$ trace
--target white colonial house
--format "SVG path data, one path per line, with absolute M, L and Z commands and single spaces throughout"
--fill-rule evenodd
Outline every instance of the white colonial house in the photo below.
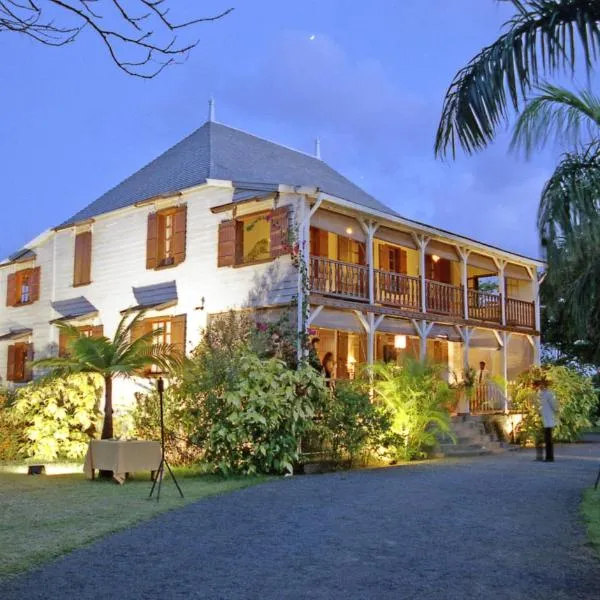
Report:
M 353 377 L 359 364 L 380 360 L 395 360 L 406 352 L 447 364 L 449 373 L 461 373 L 466 364 L 475 367 L 483 360 L 490 374 L 509 380 L 539 358 L 540 316 L 538 294 L 539 261 L 400 216 L 331 168 L 317 156 L 310 156 L 211 120 L 196 131 L 72 217 L 36 238 L 0 264 L 0 370 L 0 382 L 15 386 L 32 378 L 28 361 L 62 351 L 57 322 L 71 322 L 88 335 L 112 335 L 123 313 L 140 306 L 147 310 L 144 328 L 162 328 L 163 340 L 188 351 L 195 346 L 210 315 L 233 309 L 255 309 L 271 314 L 292 307 L 298 295 L 308 301 L 310 310 L 304 326 L 320 338 L 320 351 L 334 353 L 338 378 Z M 289 231 L 295 234 L 306 269 L 294 268 L 288 246 Z M 132 402 L 132 384 L 115 385 L 115 406 Z M 501 393 L 486 398 L 480 410 L 505 410 L 506 400 Z

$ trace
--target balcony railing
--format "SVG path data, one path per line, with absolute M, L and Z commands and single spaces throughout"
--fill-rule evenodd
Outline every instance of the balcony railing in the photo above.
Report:
M 310 284 L 312 292 L 343 297 L 356 300 L 369 300 L 369 283 L 368 268 L 365 266 L 353 264 L 321 257 L 310 256 Z
M 375 301 L 381 304 L 391 305 L 415 311 L 420 312 L 421 308 L 421 291 L 419 278 L 393 272 L 389 272 L 375 269 L 374 273 L 375 277 Z
M 521 326 L 529 328 L 535 328 L 535 303 L 511 298 L 506 298 L 506 319 L 507 325 L 517 326 Z
M 426 280 L 426 300 L 427 311 L 433 313 L 459 317 L 464 316 L 463 303 L 463 294 L 461 288 L 448 284 L 430 280 Z
M 352 300 L 369 301 L 369 271 L 368 267 L 322 257 L 310 256 L 309 280 L 311 292 Z M 375 303 L 418 312 L 422 311 L 420 278 L 403 274 L 374 269 L 374 281 Z M 426 310 L 432 314 L 464 318 L 464 296 L 462 287 L 431 280 L 425 280 Z M 474 290 L 468 290 L 468 315 L 470 319 L 501 324 L 502 320 L 502 295 Z M 529 328 L 535 328 L 535 306 L 533 302 L 506 298 L 506 315 L 507 325 Z
M 501 323 L 502 321 L 502 295 L 470 289 L 468 292 L 468 317 L 472 319 Z

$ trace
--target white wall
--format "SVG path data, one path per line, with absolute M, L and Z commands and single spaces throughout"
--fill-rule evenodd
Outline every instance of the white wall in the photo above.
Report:
M 232 188 L 204 187 L 184 193 L 176 203 L 187 202 L 187 236 L 185 261 L 176 267 L 157 270 L 146 270 L 147 214 L 163 207 L 165 202 L 129 208 L 96 218 L 92 226 L 92 255 L 91 284 L 84 286 L 72 287 L 75 228 L 60 230 L 34 249 L 37 254 L 36 266 L 41 266 L 41 299 L 32 305 L 23 307 L 5 307 L 7 275 L 22 265 L 11 265 L 0 268 L 0 336 L 10 329 L 32 328 L 34 348 L 37 358 L 49 353 L 58 341 L 58 329 L 48 322 L 60 316 L 51 309 L 50 302 L 83 296 L 99 310 L 99 316 L 93 323 L 104 325 L 104 335 L 113 336 L 121 316 L 120 311 L 136 304 L 132 288 L 177 280 L 178 305 L 158 314 L 167 315 L 187 314 L 187 350 L 198 344 L 201 327 L 205 326 L 207 314 L 245 306 L 270 305 L 289 301 L 297 290 L 297 273 L 287 255 L 267 263 L 242 267 L 217 268 L 218 223 L 232 217 L 232 213 L 211 214 L 210 207 L 226 204 L 232 199 Z M 115 404 L 131 401 L 132 386 L 120 382 L 115 387 Z M 0 376 L 5 382 L 8 342 L 0 342 Z M 278 205 L 295 203 L 299 196 L 282 194 Z M 204 310 L 198 310 L 203 296 L 205 300 Z M 56 265 L 52 263 L 56 243 Z

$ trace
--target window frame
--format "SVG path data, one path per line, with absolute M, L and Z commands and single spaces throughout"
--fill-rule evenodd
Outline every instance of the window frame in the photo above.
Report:
M 32 297 L 32 279 L 34 270 L 33 268 L 21 269 L 15 273 L 15 281 L 16 291 L 15 295 L 17 300 L 14 306 L 24 306 L 35 303 Z M 23 302 L 23 295 L 24 279 L 27 279 L 28 285 L 28 292 L 27 300 Z
M 257 212 L 235 217 L 234 221 L 236 225 L 236 245 L 235 262 L 233 266 L 237 268 L 266 263 L 275 260 L 271 255 L 271 221 L 272 209 L 266 209 Z M 256 221 L 264 217 L 269 226 L 269 230 L 267 238 L 268 246 L 266 251 L 269 256 L 264 258 L 246 261 L 243 260 L 243 249 L 245 228 L 248 221 Z M 238 239 L 238 232 L 241 230 L 241 239 Z

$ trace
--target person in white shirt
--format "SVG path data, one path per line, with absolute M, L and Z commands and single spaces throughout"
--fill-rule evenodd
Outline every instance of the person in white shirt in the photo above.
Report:
M 548 382 L 546 378 L 542 375 L 534 384 L 539 393 L 539 406 L 544 429 L 545 453 L 545 462 L 554 462 L 553 435 L 553 428 L 556 426 L 559 404 L 554 392 L 549 389 Z
M 486 368 L 486 364 L 484 360 L 479 363 L 479 369 L 480 370 L 476 371 L 475 383 L 479 385 L 487 382 L 489 378 L 489 372 Z

